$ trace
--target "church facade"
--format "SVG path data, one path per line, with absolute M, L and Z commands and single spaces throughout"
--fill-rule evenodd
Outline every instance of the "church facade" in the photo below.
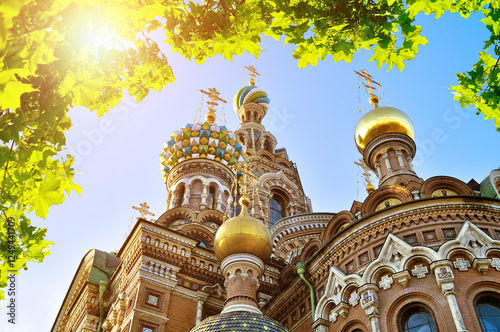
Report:
M 220 98 L 215 90 L 211 90 L 206 122 L 190 124 L 174 132 L 165 146 L 162 164 L 168 194 L 166 211 L 155 221 L 140 217 L 117 254 L 91 249 L 81 261 L 52 328 L 53 332 L 97 331 L 102 332 L 177 332 L 190 331 L 206 318 L 220 314 L 229 298 L 256 302 L 261 313 L 273 320 L 260 331 L 279 331 L 271 326 L 276 322 L 289 331 L 345 332 L 392 331 L 498 331 L 500 327 L 500 169 L 494 170 L 480 183 L 473 180 L 467 183 L 444 175 L 422 180 L 411 164 L 417 148 L 413 139 L 414 129 L 409 116 L 394 107 L 378 107 L 378 98 L 372 94 L 370 101 L 375 107 L 360 119 L 355 132 L 355 142 L 366 168 L 372 170 L 378 178 L 378 187 L 367 186 L 368 196 L 363 202 L 355 201 L 343 211 L 324 213 L 313 212 L 310 201 L 303 190 L 298 170 L 290 160 L 286 148 L 276 148 L 278 139 L 261 124 L 269 107 L 267 93 L 252 83 L 237 92 L 233 102 L 241 123 L 234 132 L 215 123 L 215 107 Z M 214 249 L 217 231 L 227 220 L 239 214 L 238 200 L 241 186 L 248 187 L 249 202 L 248 215 L 260 221 L 268 231 L 270 258 L 263 256 L 263 269 L 257 274 L 240 273 L 237 278 L 252 279 L 252 283 L 242 283 L 239 295 L 227 289 L 233 277 L 224 274 Z M 237 251 L 241 248 L 256 255 L 268 245 L 267 241 L 259 241 L 257 230 L 252 237 L 226 237 L 221 247 Z M 242 183 L 242 167 L 247 168 L 248 182 Z M 241 331 L 226 326 L 224 331 Z

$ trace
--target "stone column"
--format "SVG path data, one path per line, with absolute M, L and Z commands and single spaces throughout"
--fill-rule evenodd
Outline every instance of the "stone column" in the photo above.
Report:
M 314 332 L 329 332 L 329 327 L 330 323 L 328 320 L 320 318 L 318 318 L 314 323 L 313 321 L 312 327 Z
M 209 185 L 207 184 L 203 184 L 202 187 L 201 201 L 200 205 L 200 209 L 203 210 L 207 208 L 207 204 L 208 190 Z
M 388 153 L 384 153 L 383 155 L 382 153 L 382 158 L 384 159 L 387 169 L 388 173 L 390 171 L 392 171 L 391 165 L 390 164 L 389 157 Z
M 168 209 L 172 209 L 176 207 L 176 205 L 178 197 L 177 198 L 178 193 L 178 189 L 175 189 L 172 193 L 172 195 L 170 203 L 170 208 Z
M 221 201 L 222 195 L 222 191 L 220 190 L 218 190 L 216 194 L 216 197 L 214 197 L 216 204 L 216 210 L 222 212 L 222 199 Z
M 202 299 L 198 299 L 197 308 L 196 320 L 196 324 L 198 324 L 200 323 L 202 319 L 203 307 L 204 300 Z
M 458 332 L 468 332 L 465 326 L 456 297 L 456 293 L 454 291 L 454 278 L 452 270 L 452 262 L 448 260 L 443 260 L 432 263 L 430 267 L 434 272 L 436 280 L 447 300 L 451 311 L 456 328 Z
M 222 260 L 221 265 L 222 274 L 226 277 L 225 286 L 227 290 L 227 294 L 225 306 L 221 313 L 243 310 L 262 314 L 258 307 L 257 290 L 259 286 L 259 280 L 264 270 L 264 264 L 262 260 L 254 255 L 243 253 L 236 253 L 228 256 Z
M 227 199 L 226 210 L 225 212 L 227 217 L 229 218 L 231 217 L 232 209 L 232 196 L 230 195 L 228 195 Z
M 398 159 L 399 163 L 401 169 L 404 169 L 405 167 L 403 159 L 403 154 L 401 150 L 397 150 L 399 151 L 396 151 L 396 155 Z
M 184 207 L 188 207 L 189 205 L 190 194 L 191 188 L 191 184 L 186 184 L 185 187 L 185 191 L 183 199 L 183 203 L 182 206 Z
M 406 159 L 410 170 L 414 172 L 414 170 L 412 164 L 412 160 L 409 154 L 408 156 L 407 154 Z
M 382 174 L 380 164 L 379 160 L 378 162 L 377 160 L 374 164 L 374 165 L 376 168 L 377 175 L 380 180 L 382 178 Z
M 377 291 L 378 293 L 378 287 L 374 284 L 366 284 L 359 288 L 358 292 L 361 298 L 361 306 L 369 318 L 372 328 L 372 332 L 382 332 L 380 327 L 379 316 L 379 311 L 378 309 L 379 305 Z

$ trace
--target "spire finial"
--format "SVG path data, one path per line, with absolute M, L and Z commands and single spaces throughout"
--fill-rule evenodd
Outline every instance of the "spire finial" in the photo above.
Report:
M 249 84 L 251 86 L 255 86 L 256 82 L 256 80 L 255 80 L 257 76 L 261 76 L 260 75 L 257 71 L 253 66 L 245 66 L 245 67 L 248 71 L 247 75 L 248 75 L 249 79 L 250 77 Z
M 200 88 L 200 92 L 206 95 L 210 98 L 210 101 L 207 101 L 207 107 L 209 112 L 208 112 L 206 116 L 206 120 L 211 123 L 213 123 L 216 119 L 215 110 L 216 112 L 216 106 L 218 106 L 217 100 L 223 103 L 227 103 L 224 99 L 220 98 L 219 95 L 220 93 L 214 88 L 210 88 L 209 87 L 208 92 L 201 89 Z
M 378 107 L 379 98 L 378 96 L 374 94 L 374 90 L 378 90 L 381 86 L 378 82 L 374 81 L 372 76 L 368 74 L 366 69 L 358 71 L 354 71 L 359 76 L 357 77 L 364 78 L 368 84 L 362 83 L 364 87 L 369 89 L 369 93 L 370 95 L 369 100 L 370 104 L 374 106 L 374 109 Z

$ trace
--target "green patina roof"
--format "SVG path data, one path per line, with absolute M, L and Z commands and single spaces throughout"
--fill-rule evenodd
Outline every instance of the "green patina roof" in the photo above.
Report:
M 120 263 L 120 259 L 114 255 L 106 252 L 94 249 L 94 258 L 91 270 L 88 279 L 89 282 L 99 285 L 101 280 L 109 281 L 116 269 Z
M 245 332 L 249 331 L 256 332 L 288 332 L 288 330 L 279 323 L 272 319 L 261 314 L 243 311 L 236 311 L 209 317 L 198 324 L 190 332 L 211 332 L 215 331 L 220 332 L 226 332 L 233 331 L 238 332 L 242 331 Z

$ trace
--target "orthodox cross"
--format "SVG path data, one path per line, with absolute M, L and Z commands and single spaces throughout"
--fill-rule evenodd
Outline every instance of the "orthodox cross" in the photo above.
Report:
M 211 99 L 207 103 L 207 108 L 208 108 L 210 112 L 215 112 L 215 107 L 218 106 L 217 100 L 223 103 L 227 103 L 224 99 L 220 98 L 219 95 L 220 93 L 214 88 L 210 88 L 208 89 L 209 91 L 208 92 L 201 89 L 199 91 L 206 95 Z
M 153 212 L 152 214 L 149 210 L 150 207 L 148 206 L 146 202 L 144 202 L 140 204 L 140 207 L 132 206 L 132 208 L 140 212 L 140 217 L 138 218 L 144 218 L 144 216 L 148 215 L 155 216 Z
M 363 173 L 362 174 L 363 178 L 367 184 L 366 188 L 373 188 L 373 184 L 371 182 L 371 176 L 372 174 L 370 173 L 371 169 L 367 166 L 362 157 L 361 159 L 360 157 L 359 161 L 354 161 L 355 164 L 363 169 Z
M 252 87 L 253 86 L 257 83 L 256 82 L 255 78 L 260 75 L 257 71 L 253 66 L 245 66 L 245 67 L 248 71 L 247 75 L 250 77 L 249 83 Z
M 366 70 L 361 70 L 359 71 L 354 71 L 358 76 L 359 79 L 363 78 L 364 80 L 365 78 L 366 83 L 362 83 L 364 87 L 369 89 L 370 99 L 369 98 L 370 104 L 371 104 L 377 108 L 379 99 L 374 93 L 374 90 L 378 90 L 381 86 L 381 84 L 375 81 L 374 81 L 372 76 L 368 74 Z

